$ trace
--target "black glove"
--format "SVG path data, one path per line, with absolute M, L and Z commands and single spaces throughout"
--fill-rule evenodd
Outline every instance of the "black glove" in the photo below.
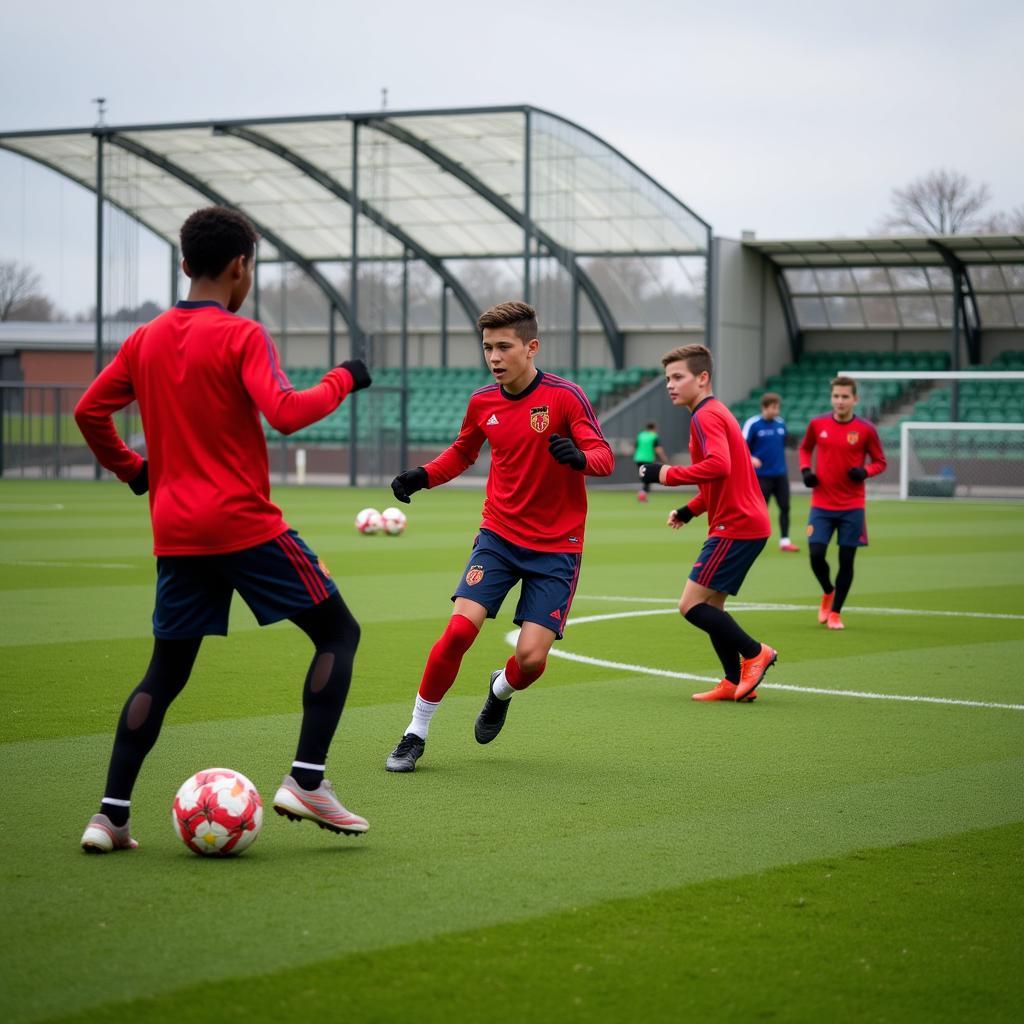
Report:
M 368 370 L 364 362 L 359 359 L 343 361 L 339 366 L 349 371 L 353 378 L 353 391 L 357 391 L 368 387 L 372 384 L 372 379 Z
M 852 467 L 848 470 L 847 474 L 850 480 L 857 482 L 862 482 L 867 478 L 868 474 L 866 469 L 862 467 Z
M 562 437 L 554 432 L 549 439 L 549 451 L 552 457 L 559 463 L 581 471 L 586 468 L 587 462 L 585 454 L 580 450 L 572 439 L 568 437 Z
M 802 469 L 803 483 L 809 488 L 813 488 L 819 485 L 819 479 L 810 468 Z
M 402 472 L 392 480 L 391 487 L 394 497 L 404 503 L 410 503 L 412 494 L 420 490 L 428 487 L 428 475 L 421 466 L 413 469 Z
M 684 523 L 689 523 L 694 518 L 694 514 L 687 505 L 675 510 L 675 517 Z
M 139 495 L 145 494 L 149 490 L 148 471 L 148 461 L 144 461 L 141 468 L 135 477 L 128 481 L 128 485 L 134 494 Z
M 660 472 L 663 464 L 659 463 L 641 463 L 639 466 L 639 477 L 642 483 L 647 484 L 659 483 Z

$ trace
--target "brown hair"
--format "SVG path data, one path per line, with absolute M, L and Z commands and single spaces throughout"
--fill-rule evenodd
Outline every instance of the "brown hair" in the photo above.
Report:
M 692 374 L 696 376 L 705 371 L 711 376 L 713 371 L 713 361 L 711 353 L 708 348 L 700 344 L 689 344 L 675 349 L 665 354 L 661 361 L 665 368 L 671 363 L 683 360 Z
M 846 376 L 835 376 L 830 382 L 830 391 L 838 386 L 843 387 L 849 387 L 853 395 L 857 397 L 857 386 L 856 382 L 853 378 Z
M 781 396 L 774 392 L 765 392 L 761 398 L 760 404 L 762 409 L 764 409 L 773 404 L 781 405 Z
M 510 300 L 497 304 L 478 317 L 477 326 L 480 331 L 490 328 L 510 327 L 524 343 L 538 337 L 537 311 L 524 301 Z

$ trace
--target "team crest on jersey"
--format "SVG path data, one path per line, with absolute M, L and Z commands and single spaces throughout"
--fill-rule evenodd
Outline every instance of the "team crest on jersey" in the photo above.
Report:
M 856 445 L 860 438 L 860 433 L 857 431 L 851 431 L 847 433 L 846 438 L 848 444 L 852 445 Z
M 483 566 L 479 565 L 471 565 L 465 576 L 466 583 L 471 587 L 481 582 L 484 577 L 485 573 Z
M 330 570 L 322 558 L 318 557 L 317 562 L 319 568 L 321 572 L 325 577 L 330 578 L 331 576 Z
M 540 433 L 544 432 L 548 427 L 550 422 L 549 407 L 545 406 L 531 408 L 530 419 L 530 424 L 531 428 Z

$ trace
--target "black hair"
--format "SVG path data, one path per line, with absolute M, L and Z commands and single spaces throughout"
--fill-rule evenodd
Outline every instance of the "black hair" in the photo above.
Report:
M 211 206 L 194 211 L 183 224 L 180 233 L 181 253 L 192 278 L 217 278 L 232 260 L 241 255 L 252 258 L 259 237 L 251 222 L 241 212 L 222 206 Z

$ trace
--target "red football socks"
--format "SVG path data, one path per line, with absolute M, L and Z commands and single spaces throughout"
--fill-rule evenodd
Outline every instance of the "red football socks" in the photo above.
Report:
M 457 678 L 463 656 L 473 643 L 479 631 L 469 619 L 460 614 L 453 614 L 444 632 L 430 651 L 418 692 L 421 698 L 432 703 L 439 703 Z

